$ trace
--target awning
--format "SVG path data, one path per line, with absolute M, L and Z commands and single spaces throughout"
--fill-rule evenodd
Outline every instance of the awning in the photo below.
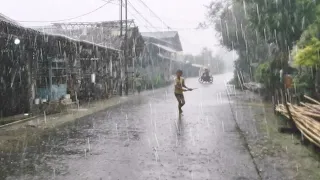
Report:
M 193 67 L 204 68 L 205 66 L 198 64 L 192 64 Z
M 162 58 L 174 61 L 178 62 L 182 62 L 177 60 L 171 58 L 171 57 L 166 56 L 160 53 L 157 54 L 157 55 Z
M 177 51 L 169 47 L 154 43 L 150 43 L 152 44 L 167 51 L 174 53 L 177 53 Z
M 172 58 L 164 55 L 160 53 L 157 54 L 157 55 L 162 58 L 166 59 L 173 60 Z

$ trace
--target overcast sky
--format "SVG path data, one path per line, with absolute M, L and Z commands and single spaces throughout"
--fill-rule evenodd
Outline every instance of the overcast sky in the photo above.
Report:
M 219 43 L 213 30 L 214 29 L 200 30 L 195 30 L 199 22 L 206 20 L 205 14 L 207 9 L 203 6 L 209 4 L 212 0 L 141 0 L 146 4 L 168 25 L 175 30 L 179 31 L 182 43 L 184 49 L 184 53 L 191 53 L 195 55 L 200 52 L 203 47 L 208 47 L 217 53 L 220 49 L 215 45 Z M 52 21 L 73 18 L 91 11 L 106 3 L 107 0 L 9 0 L 11 1 L 1 0 L 0 12 L 5 15 L 17 21 Z M 138 0 L 129 0 L 129 8 L 128 19 L 134 19 L 142 32 L 167 30 L 160 20 L 159 20 Z M 119 7 L 115 4 L 107 4 L 107 5 L 91 14 L 75 19 L 68 21 L 71 22 L 91 22 L 98 21 L 119 20 Z M 49 22 L 21 22 L 21 24 L 28 26 L 41 25 L 45 25 Z M 130 6 L 130 2 L 135 7 L 139 14 Z M 113 0 L 112 2 L 116 3 L 120 0 Z M 143 19 L 147 19 L 152 25 L 151 25 Z

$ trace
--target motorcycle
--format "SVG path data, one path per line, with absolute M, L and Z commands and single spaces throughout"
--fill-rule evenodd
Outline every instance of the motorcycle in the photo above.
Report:
M 203 76 L 199 77 L 198 81 L 201 83 L 213 83 L 213 76 L 211 75 L 206 76 L 202 75 Z

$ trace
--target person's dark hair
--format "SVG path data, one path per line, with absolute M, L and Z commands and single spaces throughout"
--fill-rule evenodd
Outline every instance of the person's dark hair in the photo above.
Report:
M 176 73 L 183 73 L 183 72 L 180 68 L 179 71 L 178 69 Z

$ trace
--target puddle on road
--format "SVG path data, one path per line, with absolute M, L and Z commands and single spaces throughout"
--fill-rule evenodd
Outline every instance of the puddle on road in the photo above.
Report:
M 71 123 L 67 124 L 63 127 L 45 132 L 41 137 L 35 137 L 41 141 L 35 140 L 36 144 L 25 144 L 23 149 L 19 152 L 0 153 L 0 179 L 8 180 L 15 179 L 50 179 L 54 177 L 63 176 L 69 172 L 68 161 L 74 159 L 82 159 L 91 156 L 99 155 L 101 152 L 92 149 L 103 140 L 108 142 L 108 146 L 113 144 L 125 147 L 128 140 L 132 143 L 140 140 L 141 134 L 146 132 L 143 129 L 132 126 L 133 125 L 127 126 L 125 122 L 125 117 L 121 118 L 122 109 L 133 105 L 127 104 L 120 107 L 111 108 L 107 111 L 100 112 L 90 116 L 82 118 Z M 119 126 L 116 130 L 114 125 L 116 121 Z M 133 121 L 133 119 L 126 118 L 130 121 Z M 84 111 L 88 109 L 80 109 Z M 104 150 L 100 147 L 100 151 Z

